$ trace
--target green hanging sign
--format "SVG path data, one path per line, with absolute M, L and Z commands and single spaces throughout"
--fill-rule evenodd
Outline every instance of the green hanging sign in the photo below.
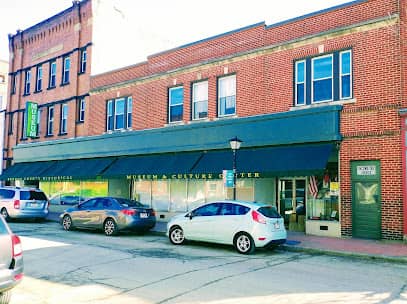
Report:
M 36 103 L 27 101 L 26 104 L 26 111 L 25 115 L 26 119 L 26 125 L 25 123 L 26 129 L 26 136 L 31 138 L 36 137 L 38 136 L 37 132 L 38 118 L 38 104 Z

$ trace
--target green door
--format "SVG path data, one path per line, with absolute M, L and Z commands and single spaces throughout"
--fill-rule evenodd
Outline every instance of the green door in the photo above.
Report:
M 352 169 L 352 234 L 354 237 L 374 239 L 381 239 L 381 195 L 380 172 L 380 161 L 354 161 L 351 163 Z

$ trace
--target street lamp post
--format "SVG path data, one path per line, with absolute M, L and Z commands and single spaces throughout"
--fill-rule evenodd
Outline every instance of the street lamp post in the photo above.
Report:
M 237 151 L 240 147 L 242 142 L 236 135 L 235 137 L 229 140 L 231 148 L 233 152 L 233 200 L 236 200 L 236 186 L 237 174 L 236 170 L 237 166 L 236 161 L 236 149 Z

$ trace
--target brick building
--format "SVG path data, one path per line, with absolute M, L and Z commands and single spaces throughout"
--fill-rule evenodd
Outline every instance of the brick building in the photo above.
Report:
M 237 154 L 237 198 L 264 201 L 274 205 L 285 218 L 288 228 L 318 235 L 395 239 L 402 239 L 407 237 L 406 148 L 407 108 L 405 100 L 406 81 L 405 72 L 406 0 L 358 0 L 273 25 L 255 24 L 149 56 L 147 61 L 102 74 L 89 76 L 90 67 L 81 75 L 84 49 L 88 57 L 96 56 L 92 38 L 96 30 L 90 1 L 75 2 L 71 8 L 35 26 L 10 37 L 11 56 L 10 65 L 11 88 L 7 116 L 9 131 L 6 135 L 5 159 L 8 168 L 2 177 L 10 182 L 37 184 L 52 196 L 74 191 L 85 196 L 105 194 L 132 197 L 152 205 L 164 218 L 209 200 L 231 198 L 233 191 L 224 184 L 222 170 L 232 168 L 232 155 L 228 139 L 237 136 L 244 142 Z M 28 71 L 32 70 L 32 87 L 38 84 L 38 66 L 44 66 L 43 83 L 50 83 L 49 66 L 56 60 L 58 77 L 64 78 L 64 63 L 68 55 L 71 60 L 72 81 L 51 91 L 26 94 Z M 26 101 L 35 101 L 42 110 L 38 136 L 24 136 L 24 117 Z M 50 123 L 59 131 L 59 137 L 40 132 L 47 130 Z M 50 108 L 54 108 L 55 119 L 50 118 Z M 84 98 L 86 106 L 84 113 L 80 102 Z

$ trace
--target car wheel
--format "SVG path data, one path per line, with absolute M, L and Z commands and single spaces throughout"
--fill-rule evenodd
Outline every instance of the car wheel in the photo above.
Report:
M 109 218 L 105 220 L 103 227 L 104 231 L 106 236 L 112 236 L 117 234 L 117 224 L 115 222 L 112 218 Z
M 185 241 L 185 237 L 182 228 L 178 226 L 176 226 L 171 228 L 169 234 L 169 238 L 172 244 L 176 245 L 180 245 L 184 243 Z
M 240 233 L 235 237 L 234 241 L 234 245 L 237 251 L 242 254 L 250 254 L 254 252 L 255 250 L 255 245 L 253 239 L 249 234 L 245 233 Z
M 0 304 L 8 304 L 10 301 L 11 296 L 11 292 L 9 290 L 8 292 L 0 293 Z
M 62 223 L 63 228 L 67 231 L 72 230 L 73 226 L 72 223 L 72 219 L 69 215 L 65 215 L 63 218 Z
M 1 214 L 4 218 L 7 222 L 10 218 L 8 212 L 6 208 L 2 208 L 1 213 Z

